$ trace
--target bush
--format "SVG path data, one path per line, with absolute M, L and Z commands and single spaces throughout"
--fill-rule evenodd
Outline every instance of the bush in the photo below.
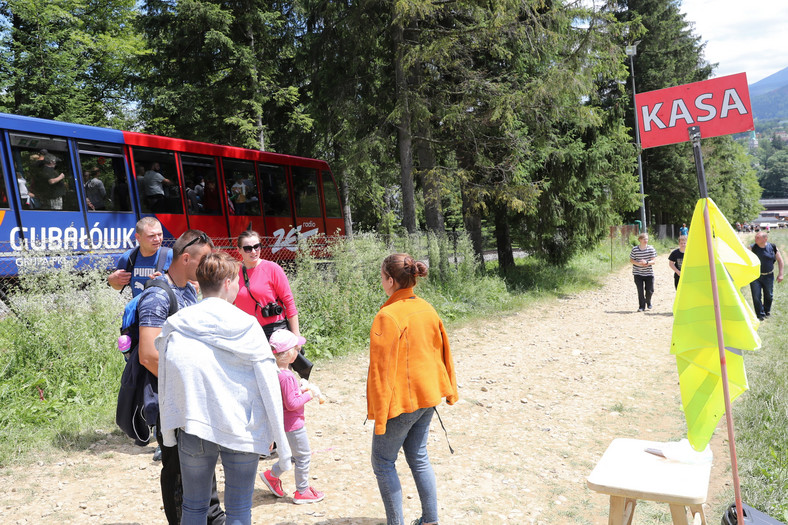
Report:
M 68 260 L 60 267 L 49 266 L 22 273 L 17 287 L 10 297 L 18 316 L 10 315 L 0 323 L 0 442 L 0 464 L 5 464 L 26 449 L 70 445 L 99 426 L 106 428 L 116 402 L 117 386 L 123 363 L 115 348 L 124 300 L 106 284 L 106 272 L 100 268 L 76 272 L 73 262 Z

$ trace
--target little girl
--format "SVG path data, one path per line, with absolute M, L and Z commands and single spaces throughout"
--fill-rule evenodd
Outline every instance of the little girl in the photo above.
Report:
M 311 400 L 322 396 L 316 385 L 308 384 L 302 389 L 294 373 L 289 369 L 289 365 L 296 359 L 299 347 L 305 343 L 305 339 L 285 329 L 279 329 L 272 334 L 269 341 L 279 369 L 278 376 L 282 395 L 284 411 L 284 427 L 295 465 L 296 490 L 292 496 L 295 504 L 313 503 L 321 501 L 325 494 L 309 486 L 308 477 L 311 455 L 305 424 L 304 405 Z M 282 471 L 276 463 L 272 468 L 259 475 L 262 480 L 276 497 L 285 497 L 280 478 Z

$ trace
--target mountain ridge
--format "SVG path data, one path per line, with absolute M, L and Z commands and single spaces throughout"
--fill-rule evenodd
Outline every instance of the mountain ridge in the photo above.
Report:
M 788 120 L 788 67 L 787 67 L 749 86 L 751 104 L 754 120 L 762 122 Z

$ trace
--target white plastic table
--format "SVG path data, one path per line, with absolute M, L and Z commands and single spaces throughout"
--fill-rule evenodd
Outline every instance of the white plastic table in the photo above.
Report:
M 587 479 L 587 484 L 590 489 L 610 496 L 609 525 L 631 525 L 637 499 L 668 503 L 674 525 L 688 525 L 686 506 L 690 511 L 694 523 L 707 524 L 702 505 L 706 501 L 711 467 L 711 461 L 692 463 L 668 459 L 646 452 L 647 448 L 660 449 L 668 444 L 659 442 L 620 438 L 614 439 Z

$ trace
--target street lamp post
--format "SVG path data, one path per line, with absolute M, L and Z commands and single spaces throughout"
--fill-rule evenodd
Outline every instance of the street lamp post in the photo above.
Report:
M 635 87 L 634 58 L 637 52 L 637 46 L 640 42 L 640 39 L 633 44 L 625 46 L 625 54 L 629 57 L 632 81 L 633 102 L 635 131 L 635 136 L 638 153 L 638 172 L 641 197 L 641 205 L 640 212 L 643 231 L 647 231 L 644 194 L 644 188 L 640 138 L 639 125 L 637 111 L 637 105 L 635 101 L 635 97 L 636 91 Z

